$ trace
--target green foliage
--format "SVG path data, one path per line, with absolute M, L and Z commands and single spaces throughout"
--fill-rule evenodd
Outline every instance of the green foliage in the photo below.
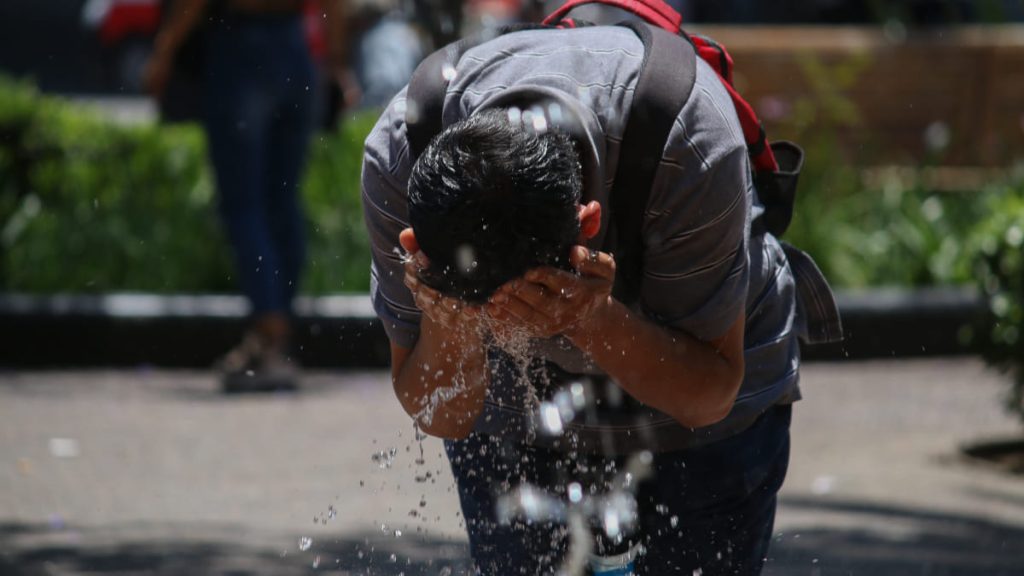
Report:
M 835 286 L 856 288 L 883 285 L 920 286 L 967 283 L 971 281 L 971 251 L 964 241 L 985 210 L 984 193 L 932 192 L 919 186 L 906 187 L 895 181 L 883 182 L 879 188 L 869 187 L 857 172 L 848 168 L 832 167 L 833 175 L 817 177 L 828 184 L 816 186 L 801 185 L 792 227 L 786 235 L 787 240 L 809 251 Z M 811 164 L 808 175 L 814 178 L 817 167 Z
M 0 290 L 38 293 L 128 291 L 169 292 L 218 292 L 235 290 L 229 252 L 221 235 L 214 207 L 214 191 L 201 130 L 196 126 L 117 126 L 86 107 L 41 95 L 29 85 L 0 79 Z M 351 119 L 338 133 L 324 134 L 311 144 L 311 162 L 303 188 L 309 217 L 310 259 L 305 290 L 309 292 L 366 291 L 369 283 L 369 252 L 359 204 L 359 175 L 362 143 L 377 115 L 371 112 Z
M 365 113 L 345 120 L 339 132 L 318 137 L 311 146 L 310 159 L 303 190 L 309 222 L 310 258 L 303 286 L 308 293 L 328 293 L 341 291 L 364 292 L 369 291 L 370 247 L 364 223 L 360 195 L 360 179 L 363 143 L 377 119 L 377 113 Z
M 0 87 L 3 116 L 3 193 L 0 241 L 3 247 L 2 282 L 5 290 L 35 292 L 95 292 L 116 290 L 167 291 L 223 290 L 230 286 L 222 243 L 216 239 L 217 226 L 210 209 L 212 186 L 202 162 L 205 154 L 202 136 L 195 127 L 115 126 L 89 109 L 37 94 L 30 86 L 6 83 Z
M 986 217 L 981 219 L 970 240 L 971 250 L 975 257 L 975 272 L 978 284 L 987 304 L 985 317 L 975 331 L 974 341 L 988 363 L 999 368 L 1010 375 L 1012 384 L 1007 400 L 1007 407 L 1024 421 L 1024 177 L 1016 182 L 995 187 L 988 199 Z

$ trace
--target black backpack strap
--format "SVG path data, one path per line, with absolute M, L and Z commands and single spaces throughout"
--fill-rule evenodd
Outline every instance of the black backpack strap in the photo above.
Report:
M 432 53 L 419 64 L 410 79 L 407 90 L 406 127 L 411 159 L 416 160 L 425 149 L 433 137 L 442 131 L 442 111 L 447 88 L 451 75 L 447 70 L 454 70 L 463 53 L 476 44 L 470 44 L 471 40 L 467 38 L 448 45 Z
M 614 228 L 607 237 L 605 248 L 613 248 L 618 270 L 615 287 L 615 296 L 626 303 L 639 299 L 643 270 L 643 250 L 642 226 L 647 203 L 669 134 L 683 106 L 689 98 L 695 82 L 697 56 L 693 45 L 686 39 L 645 23 L 626 23 L 644 43 L 644 59 L 635 89 L 627 125 L 620 148 L 620 156 L 611 196 L 612 221 Z

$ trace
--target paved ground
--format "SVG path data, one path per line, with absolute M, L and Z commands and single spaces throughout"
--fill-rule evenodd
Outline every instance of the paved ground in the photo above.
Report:
M 286 575 L 311 573 L 405 575 L 459 574 L 466 564 L 466 550 L 450 476 L 437 441 L 416 442 L 411 426 L 393 399 L 384 372 L 311 373 L 302 393 L 259 397 L 224 397 L 208 373 L 140 371 L 0 373 L 0 575 Z M 1024 479 L 963 460 L 958 451 L 965 444 L 1020 434 L 1022 428 L 999 408 L 1003 381 L 973 359 L 811 364 L 804 373 L 804 398 L 795 414 L 793 462 L 780 507 L 775 544 L 767 575 L 1024 575 Z M 390 467 L 381 468 L 372 455 L 396 450 Z

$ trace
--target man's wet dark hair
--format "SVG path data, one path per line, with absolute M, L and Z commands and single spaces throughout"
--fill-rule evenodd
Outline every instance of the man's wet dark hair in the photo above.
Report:
M 480 112 L 445 129 L 433 139 L 413 167 L 409 183 L 409 217 L 421 249 L 431 262 L 430 268 L 421 272 L 422 280 L 444 294 L 473 302 L 483 302 L 501 285 L 537 266 L 569 267 L 568 256 L 579 235 L 578 206 L 583 188 L 579 157 L 571 136 L 555 128 L 537 130 L 527 114 L 510 114 L 508 110 L 496 109 Z

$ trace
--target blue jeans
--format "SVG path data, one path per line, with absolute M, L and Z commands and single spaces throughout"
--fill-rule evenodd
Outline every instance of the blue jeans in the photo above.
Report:
M 774 406 L 746 430 L 730 438 L 700 448 L 654 455 L 654 475 L 638 487 L 639 527 L 631 538 L 642 543 L 647 551 L 635 562 L 638 575 L 682 574 L 689 576 L 699 569 L 702 576 L 759 574 L 766 556 L 774 523 L 777 494 L 788 468 L 791 406 Z M 480 574 L 497 576 L 549 574 L 556 571 L 567 548 L 565 528 L 554 524 L 518 523 L 503 527 L 495 521 L 496 497 L 524 481 L 565 497 L 567 482 L 578 481 L 584 470 L 604 470 L 612 462 L 598 456 L 567 457 L 565 453 L 506 443 L 496 437 L 474 434 L 464 440 L 444 443 L 457 483 L 474 562 Z
M 239 282 L 255 313 L 289 312 L 305 259 L 305 238 L 304 219 L 298 192 L 314 121 L 315 73 L 298 17 L 240 19 L 230 18 L 210 30 L 206 61 L 204 125 L 217 184 L 219 213 L 229 242 L 233 250 Z

